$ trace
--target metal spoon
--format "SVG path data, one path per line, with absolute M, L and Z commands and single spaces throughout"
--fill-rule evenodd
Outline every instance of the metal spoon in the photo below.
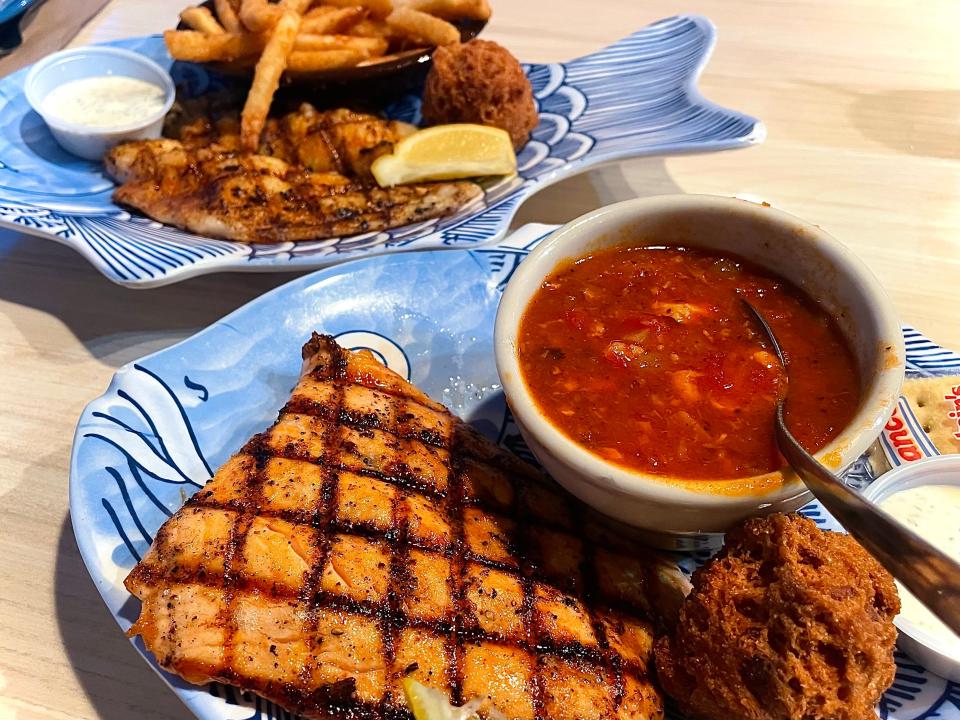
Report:
M 789 377 L 786 392 L 780 394 L 776 407 L 776 439 L 780 452 L 816 497 L 856 540 L 914 595 L 956 633 L 960 636 L 960 564 L 900 523 L 893 517 L 862 497 L 821 464 L 799 444 L 786 425 L 784 415 L 785 398 L 789 391 Z M 758 321 L 788 375 L 789 368 L 781 348 L 769 324 L 757 309 L 744 299 L 744 304 Z

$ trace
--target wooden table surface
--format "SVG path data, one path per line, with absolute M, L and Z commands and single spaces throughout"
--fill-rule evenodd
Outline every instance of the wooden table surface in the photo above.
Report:
M 719 29 L 719 43 L 700 84 L 709 99 L 763 118 L 770 134 L 764 145 L 742 151 L 627 162 L 570 179 L 527 201 L 514 222 L 561 222 L 611 201 L 664 193 L 715 193 L 764 200 L 824 227 L 855 250 L 886 285 L 902 317 L 940 343 L 960 349 L 957 306 L 960 271 L 960 55 L 955 51 L 960 2 L 927 0 L 922 7 L 899 0 L 778 1 L 708 0 L 692 3 L 661 0 L 495 0 L 495 16 L 486 33 L 528 61 L 557 61 L 590 52 L 659 17 L 695 11 L 709 16 Z M 0 382 L 8 407 L 0 420 L 0 718 L 185 718 L 189 715 L 122 636 L 85 571 L 73 538 L 67 504 L 68 460 L 75 423 L 85 403 L 100 394 L 120 365 L 184 338 L 264 292 L 294 277 L 288 274 L 206 276 L 156 290 L 132 291 L 110 284 L 73 251 L 46 240 L 0 231 Z M 77 44 L 160 31 L 174 23 L 181 1 L 114 0 L 74 39 Z

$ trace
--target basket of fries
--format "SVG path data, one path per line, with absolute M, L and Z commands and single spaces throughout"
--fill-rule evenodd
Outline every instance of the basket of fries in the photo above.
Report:
M 492 13 L 486 0 L 373 0 L 209 0 L 201 5 L 183 9 L 178 29 L 165 31 L 164 38 L 169 52 L 175 60 L 207 64 L 226 74 L 249 76 L 264 59 L 273 66 L 281 62 L 280 74 L 284 82 L 339 82 L 388 75 L 427 62 L 434 47 L 472 39 L 481 31 Z

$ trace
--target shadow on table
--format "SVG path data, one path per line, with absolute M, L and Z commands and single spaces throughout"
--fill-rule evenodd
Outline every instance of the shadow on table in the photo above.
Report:
M 957 119 L 960 115 L 960 90 L 929 90 L 907 89 L 878 92 L 864 92 L 843 84 L 806 81 L 798 83 L 807 89 L 825 92 L 830 102 L 841 104 L 852 126 L 865 137 L 894 151 L 914 156 L 953 160 L 960 159 L 960 135 L 957 131 Z
M 29 307 L 60 319 L 94 358 L 115 368 L 172 344 L 215 322 L 252 299 L 304 273 L 221 273 L 193 278 L 167 286 L 148 290 L 130 290 L 106 280 L 74 250 L 42 238 L 18 235 L 0 230 L 0 299 Z M 645 158 L 582 174 L 548 187 L 524 203 L 514 220 L 513 227 L 532 222 L 562 223 L 605 204 L 635 197 L 676 192 L 680 190 L 670 177 L 663 158 Z M 48 333 L 28 315 L 11 318 L 27 342 L 48 358 L 54 357 L 43 350 Z
M 128 720 L 135 718 L 162 720 L 185 720 L 192 715 L 152 671 L 125 637 L 103 602 L 81 559 L 68 517 L 64 519 L 59 540 L 54 582 L 56 617 L 65 652 L 78 680 L 100 720 Z
M 955 160 L 960 158 L 960 135 L 957 128 L 957 119 L 960 115 L 960 91 L 950 90 L 897 90 L 880 93 L 858 93 L 849 110 L 852 122 L 863 135 L 894 150 L 912 155 Z
M 133 290 L 111 283 L 71 249 L 42 238 L 16 235 L 0 230 L 0 299 L 35 309 L 58 318 L 77 338 L 92 356 L 105 363 L 116 367 L 172 344 L 207 326 L 256 297 L 296 277 L 297 273 L 242 274 L 228 273 L 198 277 L 176 284 L 149 290 Z M 17 327 L 28 343 L 43 353 L 44 338 L 48 335 L 28 315 Z
M 518 211 L 511 225 L 514 229 L 524 224 L 536 222 L 540 223 L 563 224 L 585 213 L 611 203 L 634 198 L 683 192 L 670 175 L 664 157 L 649 157 L 627 161 L 570 177 L 546 188 L 525 201 Z

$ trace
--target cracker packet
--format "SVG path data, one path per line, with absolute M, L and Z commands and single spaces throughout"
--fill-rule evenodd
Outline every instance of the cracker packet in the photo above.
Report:
M 938 377 L 908 378 L 905 382 L 900 400 L 893 414 L 867 455 L 874 474 L 879 475 L 895 467 L 935 455 L 960 453 L 960 376 L 940 376 Z

